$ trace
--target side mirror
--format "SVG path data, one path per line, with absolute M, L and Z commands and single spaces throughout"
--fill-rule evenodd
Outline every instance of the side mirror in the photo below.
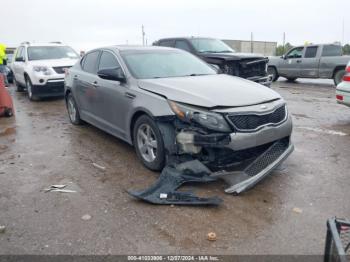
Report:
M 283 54 L 281 57 L 281 59 L 286 59 L 286 56 Z
M 17 62 L 25 62 L 24 57 L 16 57 L 15 60 Z
M 101 78 L 103 79 L 117 81 L 122 82 L 126 82 L 126 79 L 124 74 L 121 68 L 120 67 L 118 68 L 112 68 L 102 69 L 97 72 L 97 75 Z

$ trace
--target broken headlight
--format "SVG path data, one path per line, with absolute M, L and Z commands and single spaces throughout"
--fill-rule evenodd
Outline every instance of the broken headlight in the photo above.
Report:
M 208 129 L 220 132 L 231 132 L 232 130 L 225 119 L 221 114 L 215 113 L 194 107 L 168 100 L 170 107 L 177 117 L 183 121 L 188 123 L 195 122 Z

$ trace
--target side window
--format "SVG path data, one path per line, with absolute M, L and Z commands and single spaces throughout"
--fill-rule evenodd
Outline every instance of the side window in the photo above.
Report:
M 19 47 L 16 53 L 16 54 L 15 58 L 22 57 L 23 57 L 23 47 Z
M 287 53 L 286 58 L 301 58 L 302 56 L 303 51 L 304 47 L 298 47 L 291 50 L 291 51 Z
M 325 45 L 323 48 L 322 52 L 322 56 L 324 57 L 331 56 L 341 56 L 342 54 L 342 50 L 341 46 L 337 45 Z
M 191 52 L 191 50 L 189 46 L 186 41 L 182 40 L 176 40 L 175 44 L 175 48 L 178 48 L 186 51 Z
M 90 53 L 89 53 L 85 55 L 84 59 L 82 62 L 82 67 L 84 71 L 94 74 L 96 74 L 97 62 L 98 57 L 100 52 L 99 51 L 95 51 Z
M 159 42 L 160 47 L 161 46 L 168 47 L 174 47 L 174 41 L 172 40 L 163 40 Z
M 116 58 L 113 54 L 109 52 L 103 51 L 103 52 L 101 56 L 99 65 L 98 69 L 100 70 L 103 69 L 120 68 L 120 64 L 118 62 Z
M 310 46 L 312 47 L 307 47 L 306 49 L 304 58 L 312 58 L 316 57 L 317 52 L 318 48 L 317 46 Z

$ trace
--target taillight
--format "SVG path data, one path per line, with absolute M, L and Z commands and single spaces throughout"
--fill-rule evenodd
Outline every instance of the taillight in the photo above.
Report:
M 336 99 L 342 101 L 343 101 L 343 96 L 341 95 L 336 95 Z
M 350 82 L 350 66 L 347 66 L 345 72 L 346 70 L 345 74 L 346 75 L 344 75 L 342 80 L 345 81 Z

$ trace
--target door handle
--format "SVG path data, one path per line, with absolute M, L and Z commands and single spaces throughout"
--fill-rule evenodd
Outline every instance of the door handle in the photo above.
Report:
M 99 82 L 95 81 L 91 83 L 92 86 L 96 88 L 98 87 L 98 83 Z
M 296 60 L 297 63 L 301 63 L 303 61 L 301 60 Z
M 133 99 L 137 96 L 133 94 L 128 92 L 125 92 L 125 97 L 132 99 Z

